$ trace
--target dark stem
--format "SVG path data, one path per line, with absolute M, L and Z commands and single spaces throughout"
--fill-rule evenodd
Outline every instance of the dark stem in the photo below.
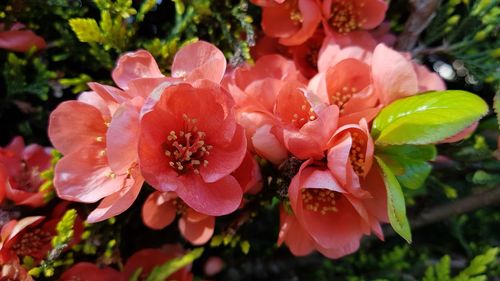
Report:
M 441 0 L 410 0 L 412 7 L 412 12 L 405 24 L 404 31 L 400 35 L 397 44 L 397 49 L 404 51 L 408 51 L 412 49 L 416 44 L 420 35 L 430 23 L 434 17 L 435 13 L 441 2 Z
M 460 199 L 450 203 L 425 210 L 414 218 L 410 219 L 410 223 L 412 231 L 427 225 L 445 220 L 453 216 L 462 214 L 497 204 L 500 204 L 500 186 L 499 186 L 492 189 Z M 391 229 L 386 232 L 386 237 L 394 236 L 395 232 Z

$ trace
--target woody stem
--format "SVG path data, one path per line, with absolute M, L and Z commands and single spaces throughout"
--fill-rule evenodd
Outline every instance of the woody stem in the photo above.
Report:
M 412 12 L 405 24 L 404 30 L 399 37 L 397 44 L 397 49 L 404 51 L 408 51 L 412 49 L 416 44 L 420 35 L 427 27 L 430 23 L 434 17 L 437 9 L 440 6 L 441 0 L 411 0 Z

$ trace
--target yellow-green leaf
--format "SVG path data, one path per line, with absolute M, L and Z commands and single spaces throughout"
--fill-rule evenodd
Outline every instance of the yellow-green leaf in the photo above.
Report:
M 387 193 L 387 208 L 389 220 L 391 225 L 396 233 L 403 237 L 408 243 L 411 243 L 411 231 L 409 223 L 406 214 L 406 208 L 404 196 L 400 184 L 391 170 L 384 162 L 381 158 L 375 156 L 376 159 L 382 171 Z
M 435 143 L 455 135 L 468 127 L 485 115 L 488 111 L 488 105 L 479 97 L 469 92 L 457 90 L 451 90 L 439 92 L 431 92 L 398 100 L 385 107 L 379 114 L 374 121 L 372 129 L 372 136 L 374 137 L 376 144 L 389 145 L 412 144 L 418 145 Z

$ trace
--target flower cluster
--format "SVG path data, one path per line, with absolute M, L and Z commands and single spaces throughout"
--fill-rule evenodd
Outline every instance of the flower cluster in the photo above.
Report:
M 377 141 L 383 126 L 409 126 L 396 119 L 429 107 L 417 103 L 402 113 L 398 111 L 377 125 L 378 118 L 393 105 L 424 92 L 445 90 L 445 85 L 439 76 L 411 58 L 411 54 L 392 49 L 395 38 L 383 22 L 388 4 L 385 0 L 253 0 L 262 10 L 263 35 L 251 51 L 255 60 L 228 66 L 223 52 L 209 42 L 199 41 L 185 45 L 174 56 L 169 75 L 162 73 L 152 54 L 145 50 L 129 52 L 120 56 L 111 75 L 115 85 L 88 83 L 90 90 L 80 94 L 77 99 L 63 102 L 50 114 L 48 132 L 53 149 L 34 144 L 25 146 L 22 137 L 15 137 L 10 144 L 0 150 L 0 207 L 44 208 L 53 190 L 61 200 L 95 205 L 89 213 L 79 209 L 72 231 L 62 249 L 54 249 L 61 231 L 57 226 L 70 202 L 63 202 L 56 206 L 51 216 L 9 217 L 0 221 L 0 280 L 31 280 L 25 268 L 36 269 L 52 250 L 60 254 L 80 242 L 84 230 L 83 215 L 88 223 L 97 223 L 114 217 L 134 206 L 140 206 L 142 223 L 152 230 L 161 230 L 175 222 L 182 237 L 193 245 L 203 245 L 213 237 L 219 217 L 246 210 L 278 199 L 280 208 L 278 245 L 285 244 L 294 255 L 301 256 L 317 251 L 329 258 L 339 258 L 357 251 L 362 237 L 374 234 L 383 241 L 382 223 L 393 223 L 392 192 L 385 165 L 375 154 L 377 149 L 400 148 L 404 145 L 428 145 L 461 140 L 473 131 L 481 114 L 479 110 L 450 125 L 451 130 L 437 128 L 430 140 L 391 140 L 381 144 Z M 60 276 L 61 280 L 144 280 L 167 262 L 186 255 L 180 245 L 166 245 L 157 249 L 150 248 L 139 250 L 129 257 L 120 269 L 84 262 L 76 263 Z M 10 31 L 0 31 L 0 48 L 25 51 L 34 45 L 42 49 L 46 43 L 35 39 L 17 43 L 2 38 L 10 34 L 37 36 L 28 31 L 18 31 L 15 25 Z M 190 264 L 186 263 L 168 279 L 191 280 Z M 223 263 L 214 256 L 206 271 L 218 273 Z M 418 120 L 411 120 L 410 125 L 420 126 Z M 404 213 L 404 196 L 402 202 L 398 208 Z M 62 154 L 61 160 L 53 157 L 58 153 Z

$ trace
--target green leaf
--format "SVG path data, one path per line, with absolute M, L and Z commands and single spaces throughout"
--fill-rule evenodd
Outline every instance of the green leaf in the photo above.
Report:
M 78 37 L 79 41 L 84 42 L 90 43 L 91 42 L 95 42 L 102 43 L 104 39 L 100 29 L 97 23 L 94 19 L 88 18 L 74 18 L 69 20 L 69 23 L 72 29 Z
M 372 135 L 376 144 L 388 145 L 411 144 L 416 144 L 418 145 L 435 143 L 441 141 L 458 133 L 477 121 L 488 112 L 488 106 L 481 98 L 469 92 L 457 90 L 450 90 L 441 92 L 431 92 L 398 100 L 392 103 L 383 109 L 376 118 L 373 124 L 372 131 Z
M 497 92 L 494 98 L 493 108 L 497 116 L 498 127 L 499 126 L 500 128 L 500 91 L 497 91 Z
M 410 225 L 406 216 L 406 208 L 404 196 L 399 183 L 392 171 L 382 159 L 376 156 L 375 157 L 382 171 L 385 184 L 387 192 L 387 204 L 389 220 L 395 232 L 402 236 L 408 243 L 412 242 Z
M 482 255 L 476 256 L 471 262 L 469 266 L 462 271 L 459 275 L 452 279 L 454 281 L 461 281 L 470 280 L 474 277 L 477 278 L 477 277 L 481 278 L 481 274 L 485 273 L 487 269 L 487 266 L 495 261 L 499 250 L 499 248 L 490 248 Z M 483 280 L 486 280 L 485 275 Z
M 411 189 L 417 189 L 421 187 L 430 173 L 432 168 L 432 166 L 426 161 L 433 160 L 436 156 L 437 152 L 434 145 L 417 146 L 411 145 L 399 145 L 397 146 L 381 146 L 376 148 L 376 155 L 382 158 L 387 165 L 388 165 L 395 175 L 400 183 L 405 187 Z
M 171 275 L 180 269 L 186 266 L 191 263 L 202 255 L 204 248 L 196 248 L 183 256 L 170 260 L 164 264 L 156 267 L 153 269 L 145 281 L 163 281 L 167 279 Z

